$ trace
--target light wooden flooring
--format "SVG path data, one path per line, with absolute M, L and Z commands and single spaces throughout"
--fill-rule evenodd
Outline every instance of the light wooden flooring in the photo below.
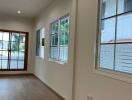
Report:
M 0 100 L 64 100 L 58 96 L 43 84 L 40 80 L 35 77 L 36 76 L 30 75 L 25 76 L 21 75 L 23 76 L 0 76 Z

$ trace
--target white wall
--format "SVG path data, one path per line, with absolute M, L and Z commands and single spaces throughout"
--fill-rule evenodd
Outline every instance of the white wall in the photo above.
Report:
M 15 72 L 11 71 L 7 72 L 9 71 L 1 71 L 0 74 L 13 74 L 18 73 L 16 74 L 27 73 L 33 73 L 34 67 L 34 60 L 35 56 L 34 49 L 35 48 L 34 45 L 34 37 L 35 39 L 34 34 L 34 24 L 33 20 L 28 19 L 24 18 L 19 18 L 17 17 L 0 15 L 0 29 L 4 29 L 11 30 L 20 31 L 29 32 L 29 45 L 28 43 L 29 47 L 28 52 L 29 52 L 28 57 L 28 70 L 26 71 L 21 71 Z
M 98 11 L 97 5 L 97 1 L 99 0 L 78 0 L 78 11 L 77 26 L 76 53 L 76 58 L 75 62 L 76 62 L 75 68 L 76 66 L 75 75 L 75 95 L 74 93 L 75 100 L 87 100 L 87 96 L 89 96 L 93 97 L 93 100 L 132 100 L 132 84 L 108 77 L 98 74 L 94 72 L 95 66 L 95 53 L 94 53 L 96 38 L 97 20 L 97 9 Z
M 70 33 L 70 39 L 69 54 L 69 58 L 68 63 L 63 65 L 64 64 L 59 64 L 55 62 L 51 61 L 49 61 L 49 31 L 50 23 L 63 16 L 71 12 L 71 8 L 72 0 L 54 0 L 50 6 L 45 10 L 44 11 L 42 15 L 37 19 L 36 24 L 36 29 L 38 29 L 44 27 L 45 29 L 45 34 L 46 38 L 45 43 L 45 55 L 44 59 L 42 59 L 38 57 L 36 57 L 36 60 L 35 75 L 38 77 L 45 83 L 50 87 L 56 91 L 59 94 L 67 100 L 72 100 L 72 91 L 73 73 L 73 58 L 74 50 L 73 52 L 74 44 L 74 35 L 73 31 L 75 30 L 71 30 L 74 28 L 71 28 Z M 75 27 L 74 26 L 71 22 L 71 27 Z M 71 15 L 71 20 L 73 19 Z

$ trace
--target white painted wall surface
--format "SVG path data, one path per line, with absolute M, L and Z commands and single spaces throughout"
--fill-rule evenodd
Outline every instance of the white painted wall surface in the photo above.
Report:
M 35 75 L 38 77 L 45 83 L 50 87 L 56 91 L 59 94 L 67 100 L 72 100 L 72 93 L 73 75 L 73 64 L 74 50 L 73 52 L 74 44 L 74 34 L 72 28 L 70 30 L 70 39 L 69 54 L 69 58 L 68 63 L 64 64 L 60 64 L 52 61 L 49 61 L 49 31 L 50 23 L 67 14 L 71 12 L 71 8 L 72 0 L 54 0 L 50 6 L 45 10 L 44 11 L 37 20 L 36 23 L 36 30 L 43 27 L 45 28 L 45 54 L 44 59 L 42 59 L 38 57 L 36 57 L 36 60 Z M 71 27 L 75 26 L 72 23 L 71 22 Z M 71 15 L 71 20 L 73 19 Z

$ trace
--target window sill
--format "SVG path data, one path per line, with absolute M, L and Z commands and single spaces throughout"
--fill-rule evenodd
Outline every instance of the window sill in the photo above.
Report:
M 54 62 L 58 64 L 64 65 L 68 62 L 58 61 L 54 59 L 49 58 L 50 63 L 51 62 Z
M 108 77 L 109 77 L 113 79 L 119 80 L 127 83 L 132 83 L 132 74 L 127 74 L 119 72 L 117 72 L 105 69 L 96 69 L 95 68 L 94 73 Z

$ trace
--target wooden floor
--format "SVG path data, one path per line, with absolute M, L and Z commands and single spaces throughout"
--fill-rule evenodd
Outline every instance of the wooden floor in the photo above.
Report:
M 62 99 L 49 89 L 39 80 L 34 76 L 33 75 L 29 75 L 27 76 L 0 76 L 0 100 L 62 100 Z

